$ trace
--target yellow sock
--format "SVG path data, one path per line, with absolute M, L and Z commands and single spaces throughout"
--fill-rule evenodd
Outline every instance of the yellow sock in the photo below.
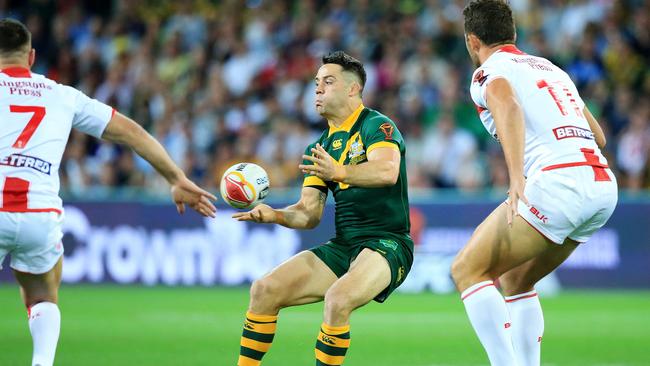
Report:
M 240 366 L 260 366 L 262 358 L 271 346 L 275 334 L 278 315 L 258 315 L 247 312 L 241 342 L 240 354 L 237 365 Z
M 337 366 L 342 365 L 345 358 L 345 356 L 350 344 L 350 325 L 336 327 L 328 326 L 327 324 L 323 323 L 317 340 L 315 350 L 316 362 L 316 366 Z

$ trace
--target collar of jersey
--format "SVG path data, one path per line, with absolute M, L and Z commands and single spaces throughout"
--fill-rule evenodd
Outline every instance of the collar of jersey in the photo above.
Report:
M 10 67 L 0 70 L 0 73 L 3 73 L 11 77 L 18 78 L 31 78 L 31 73 L 29 69 L 22 67 Z
M 365 107 L 363 103 L 348 117 L 347 117 L 345 121 L 338 127 L 333 126 L 330 122 L 329 127 L 328 137 L 337 132 L 346 131 L 344 132 L 349 132 L 354 125 L 362 111 L 363 111 Z
M 499 48 L 498 52 L 504 52 L 519 55 L 524 55 L 527 54 L 517 48 L 515 45 L 509 44 Z

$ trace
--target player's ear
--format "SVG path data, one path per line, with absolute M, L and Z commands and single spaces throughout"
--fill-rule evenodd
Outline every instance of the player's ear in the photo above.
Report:
M 361 93 L 361 86 L 359 82 L 355 80 L 350 83 L 349 92 L 349 97 L 350 97 L 362 94 Z
M 29 53 L 28 56 L 28 64 L 30 68 L 32 67 L 35 61 L 35 49 L 32 48 Z
M 474 34 L 472 33 L 468 33 L 467 35 L 466 33 L 467 41 L 467 42 L 469 49 L 475 52 L 478 52 L 482 44 L 481 40 Z

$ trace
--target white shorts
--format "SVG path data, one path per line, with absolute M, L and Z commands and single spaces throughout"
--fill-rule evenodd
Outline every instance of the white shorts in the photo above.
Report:
M 62 241 L 63 235 L 62 231 L 63 215 L 55 212 L 29 213 L 0 212 L 0 268 L 5 257 L 9 254 L 11 258 L 10 267 L 18 271 L 35 274 L 46 273 L 52 269 L 64 252 Z
M 556 243 L 561 244 L 568 238 L 581 243 L 585 242 L 600 228 L 606 223 L 612 214 L 617 203 L 618 195 L 617 183 L 614 175 L 609 168 L 605 170 L 612 181 L 596 181 L 593 168 L 589 166 L 579 166 L 538 172 L 526 182 L 525 194 L 531 206 L 527 207 L 523 202 L 519 201 L 518 210 L 522 218 L 545 237 Z

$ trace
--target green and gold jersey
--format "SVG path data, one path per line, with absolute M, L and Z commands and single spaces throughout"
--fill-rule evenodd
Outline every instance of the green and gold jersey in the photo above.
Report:
M 395 185 L 376 188 L 357 187 L 330 181 L 326 182 L 315 176 L 309 174 L 305 175 L 303 186 L 318 188 L 322 190 L 329 189 L 333 193 L 336 205 L 335 210 L 336 239 L 344 243 L 354 239 L 392 236 L 398 239 L 408 237 L 410 229 L 409 210 L 405 157 L 406 150 L 404 141 L 394 122 L 382 114 L 362 105 L 337 128 L 332 126 L 322 134 L 320 138 L 306 149 L 305 155 L 311 155 L 311 148 L 318 143 L 340 164 L 353 165 L 366 163 L 368 154 L 374 149 L 382 147 L 392 148 L 400 152 L 401 158 L 399 177 Z M 309 161 L 304 160 L 302 164 L 313 164 Z

